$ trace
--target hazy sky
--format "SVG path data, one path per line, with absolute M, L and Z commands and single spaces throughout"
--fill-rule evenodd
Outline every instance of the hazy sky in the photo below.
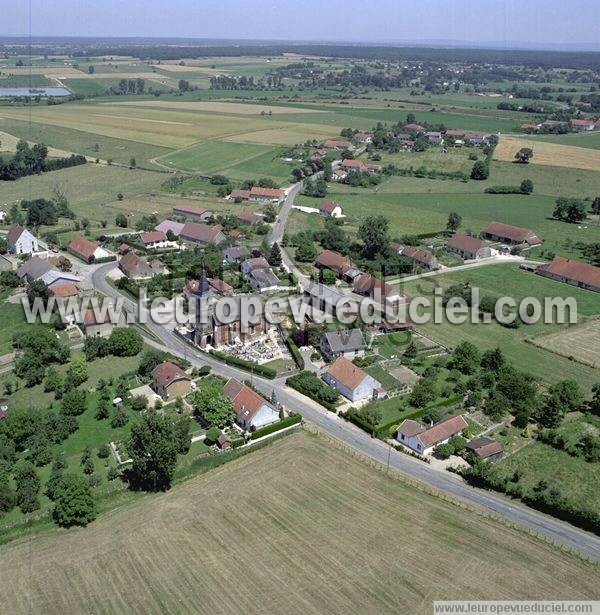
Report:
M 517 41 L 555 44 L 600 43 L 599 0 L 263 0 L 19 0 L 5 4 L 0 21 L 0 35 L 28 35 L 30 30 L 33 35 L 110 36 L 171 36 L 192 37 L 383 42 L 436 39 L 483 42 Z

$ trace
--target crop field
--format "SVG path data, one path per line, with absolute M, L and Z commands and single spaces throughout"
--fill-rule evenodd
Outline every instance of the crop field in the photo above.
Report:
M 302 114 L 319 113 L 319 111 L 310 108 L 288 107 L 269 105 L 249 104 L 243 103 L 211 101 L 183 101 L 183 102 L 159 100 L 138 101 L 132 101 L 120 103 L 115 103 L 119 106 L 123 106 L 132 105 L 138 107 L 145 107 L 205 112 L 213 112 L 222 114 L 243 115 L 259 115 L 263 112 L 275 115 L 283 114 L 298 113 Z
M 326 612 L 430 613 L 434 599 L 592 599 L 597 595 L 598 569 L 522 533 L 428 495 L 338 449 L 320 437 L 299 432 L 175 487 L 169 494 L 141 499 L 127 507 L 116 509 L 87 528 L 37 537 L 34 551 L 26 538 L 0 548 L 0 563 L 4 572 L 0 595 L 5 610 L 12 613 L 46 612 L 77 613 L 84 611 L 146 613 L 208 611 L 222 613 L 257 612 L 313 613 Z M 494 569 L 483 584 L 476 570 Z M 394 541 L 397 536 L 411 536 L 411 540 Z
M 530 340 L 535 345 L 565 357 L 572 357 L 576 360 L 596 368 L 600 368 L 600 320 L 594 320 L 578 326 L 568 329 L 568 330 L 541 336 Z
M 533 149 L 534 155 L 529 164 L 573 168 L 594 171 L 600 171 L 600 150 L 542 141 L 537 141 L 526 138 L 503 136 L 494 152 L 494 158 L 503 161 L 513 161 L 516 152 L 523 147 L 529 147 Z
M 575 379 L 588 393 L 598 380 L 597 370 L 526 342 L 544 333 L 567 332 L 566 325 L 546 324 L 523 325 L 518 329 L 508 329 L 496 323 L 486 324 L 473 324 L 469 322 L 459 325 L 453 325 L 445 320 L 439 324 L 435 324 L 432 319 L 429 323 L 417 326 L 418 330 L 447 346 L 454 347 L 465 339 L 476 345 L 481 351 L 499 346 L 514 366 L 533 375 L 544 383 L 549 384 L 566 379 Z M 494 297 L 509 296 L 518 301 L 528 296 L 542 297 L 573 297 L 577 300 L 578 318 L 600 315 L 600 297 L 595 293 L 543 278 L 534 274 L 521 270 L 515 265 L 496 264 L 401 284 L 400 289 L 412 297 L 433 295 L 435 285 L 439 284 L 444 288 L 456 283 L 469 281 L 471 285 L 480 289 L 480 296 L 489 295 Z

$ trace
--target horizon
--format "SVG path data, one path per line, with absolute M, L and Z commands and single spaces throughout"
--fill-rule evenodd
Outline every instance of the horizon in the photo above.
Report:
M 250 4 L 237 0 L 224 0 L 218 5 L 190 7 L 184 0 L 173 0 L 167 14 L 156 0 L 145 2 L 135 0 L 126 6 L 111 0 L 101 6 L 81 5 L 73 0 L 60 0 L 50 3 L 31 1 L 29 5 L 17 6 L 4 20 L 2 38 L 22 37 L 33 38 L 91 38 L 112 39 L 127 38 L 283 42 L 291 43 L 459 47 L 529 50 L 600 51 L 600 22 L 586 18 L 596 10 L 594 0 L 576 0 L 570 3 L 534 0 L 525 6 L 513 0 L 503 3 L 493 0 L 487 3 L 485 20 L 469 0 L 457 0 L 448 8 L 442 0 L 426 0 L 418 4 L 380 0 L 366 9 L 362 4 L 333 0 L 325 6 L 311 0 L 303 4 L 301 12 L 290 0 L 256 0 Z M 339 15 L 344 13 L 344 30 L 339 29 Z

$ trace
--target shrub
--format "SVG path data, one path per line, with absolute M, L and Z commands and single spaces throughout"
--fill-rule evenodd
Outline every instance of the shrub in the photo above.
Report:
M 295 415 L 287 417 L 274 424 L 268 425 L 262 428 L 255 430 L 251 435 L 252 440 L 260 438 L 275 432 L 283 429 L 292 425 L 299 424 L 302 420 L 302 416 L 299 414 L 295 414 Z

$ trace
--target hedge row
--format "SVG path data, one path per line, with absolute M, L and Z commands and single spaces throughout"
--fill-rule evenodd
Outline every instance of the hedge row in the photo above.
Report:
M 305 366 L 304 360 L 296 344 L 290 335 L 286 339 L 286 343 L 295 362 L 299 369 L 303 370 Z
M 117 259 L 115 255 L 111 255 L 111 256 L 104 257 L 102 258 L 94 259 L 93 264 L 97 264 L 111 262 L 116 261 Z
M 254 440 L 260 438 L 288 427 L 293 425 L 298 424 L 302 421 L 302 417 L 300 414 L 296 414 L 285 418 L 275 423 L 256 430 L 251 434 L 251 439 Z
M 292 376 L 286 380 L 286 384 L 297 391 L 316 402 L 330 411 L 334 412 L 338 411 L 335 403 L 329 402 L 319 397 L 319 396 L 303 387 L 300 381 L 294 376 Z
M 258 363 L 233 356 L 227 354 L 213 349 L 214 350 L 210 350 L 210 354 L 216 358 L 223 361 L 227 364 L 236 366 L 256 374 L 261 375 L 269 379 L 273 379 L 276 377 L 277 373 L 275 369 L 259 364 Z

